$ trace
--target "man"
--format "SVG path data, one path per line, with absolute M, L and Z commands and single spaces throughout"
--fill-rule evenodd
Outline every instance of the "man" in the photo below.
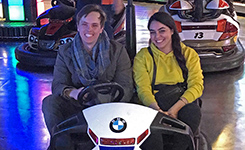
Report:
M 130 101 L 133 91 L 133 85 L 131 63 L 125 48 L 119 43 L 109 39 L 104 29 L 104 25 L 106 20 L 106 15 L 99 5 L 90 4 L 84 7 L 78 12 L 76 20 L 77 20 L 77 27 L 78 33 L 74 38 L 73 42 L 67 44 L 60 48 L 54 68 L 54 78 L 52 84 L 52 95 L 47 96 L 43 101 L 42 109 L 47 127 L 52 138 L 53 132 L 53 127 L 70 117 L 80 112 L 84 107 L 79 104 L 77 100 L 78 95 L 84 87 L 99 82 L 118 82 L 124 89 L 124 96 L 122 100 L 125 102 Z M 72 146 L 69 135 L 65 135 L 58 140 L 56 146 L 60 149 L 72 149 Z

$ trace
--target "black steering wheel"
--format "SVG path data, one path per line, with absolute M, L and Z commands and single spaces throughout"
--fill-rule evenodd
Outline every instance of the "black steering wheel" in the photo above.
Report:
M 102 103 L 98 96 L 99 94 L 106 95 L 110 95 L 110 102 L 120 102 L 124 95 L 124 91 L 121 85 L 115 82 L 111 82 L 109 83 L 102 83 L 88 86 L 81 91 L 78 96 L 78 101 L 81 105 L 86 106 L 90 106 L 98 104 Z

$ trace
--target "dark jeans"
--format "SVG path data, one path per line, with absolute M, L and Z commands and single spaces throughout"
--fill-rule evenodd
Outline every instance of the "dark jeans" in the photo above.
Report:
M 43 112 L 46 125 L 51 136 L 51 140 L 52 140 L 53 132 L 53 128 L 59 123 L 79 113 L 83 109 L 82 106 L 81 107 L 77 101 L 75 101 L 67 100 L 62 97 L 54 95 L 50 95 L 46 97 L 45 97 L 42 104 L 42 110 Z M 56 145 L 57 149 L 61 150 L 62 149 L 67 149 L 71 150 L 73 149 L 72 146 L 73 146 L 69 135 L 65 135 L 56 140 Z
M 193 132 L 194 133 L 196 132 L 198 127 L 200 123 L 201 118 L 201 114 L 200 105 L 199 107 L 195 100 L 193 103 L 190 103 L 181 108 L 178 113 L 178 119 L 182 121 L 188 125 L 189 125 Z M 174 101 L 164 100 L 163 100 L 162 99 L 160 108 L 164 111 L 168 111 L 178 100 L 173 102 Z M 157 102 L 159 101 L 158 99 Z
M 201 118 L 201 112 L 200 105 L 199 107 L 195 100 L 193 103 L 190 103 L 181 108 L 178 113 L 178 119 L 182 121 L 188 125 L 192 130 L 193 133 L 196 133 L 198 128 L 200 124 Z M 171 137 L 168 135 L 166 135 L 166 137 L 163 134 L 163 140 L 164 142 L 165 140 L 167 145 L 169 142 L 169 140 L 166 141 L 164 138 L 165 137 L 165 139 L 170 139 L 175 142 L 173 144 L 172 150 L 186 150 L 191 143 L 190 139 L 188 136 L 180 134 L 177 134 L 172 137 Z M 177 102 L 170 102 L 166 100 L 167 101 L 161 101 L 162 105 L 163 103 L 164 108 L 160 108 L 164 111 L 167 111 L 172 105 L 176 103 Z M 169 148 L 164 148 L 167 149 L 171 149 Z

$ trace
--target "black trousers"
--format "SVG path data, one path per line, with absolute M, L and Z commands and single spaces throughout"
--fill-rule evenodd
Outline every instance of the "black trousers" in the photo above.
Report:
M 198 128 L 200 124 L 201 118 L 201 111 L 200 107 L 197 102 L 197 100 L 192 103 L 190 103 L 181 108 L 178 113 L 178 119 L 182 121 L 188 125 L 192 130 L 193 133 L 196 133 Z M 178 134 L 174 135 L 162 135 L 163 141 L 165 145 L 169 145 L 167 144 L 172 143 L 171 148 L 168 146 L 165 147 L 168 147 L 164 149 L 175 150 L 185 150 L 192 144 L 191 141 L 190 137 L 181 134 Z M 167 111 L 178 101 L 173 101 L 163 100 L 161 102 L 161 108 L 163 111 Z
M 46 97 L 45 97 L 42 104 L 42 109 L 45 121 L 47 127 L 51 137 L 51 141 L 50 142 L 52 141 L 53 131 L 54 127 L 58 124 L 67 119 L 79 113 L 83 108 L 77 101 L 73 101 L 65 99 L 62 97 L 54 95 L 50 95 Z M 73 146 L 71 139 L 69 135 L 64 135 L 57 139 L 57 140 L 55 145 L 56 149 L 63 150 L 67 150 L 67 149 L 71 150 L 74 149 Z

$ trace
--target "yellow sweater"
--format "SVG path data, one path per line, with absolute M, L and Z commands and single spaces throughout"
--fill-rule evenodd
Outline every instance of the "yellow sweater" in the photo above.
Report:
M 136 55 L 134 59 L 133 74 L 136 85 L 139 98 L 143 103 L 145 105 L 149 106 L 151 103 L 156 102 L 154 95 L 152 94 L 152 90 L 151 85 L 154 65 L 153 64 L 153 60 L 147 49 L 148 48 L 142 48 Z M 181 97 L 183 97 L 187 99 L 190 104 L 192 102 L 202 95 L 203 89 L 204 89 L 203 84 L 203 76 L 199 57 L 195 50 L 181 43 L 182 50 L 182 54 L 183 54 L 186 60 L 186 66 L 188 69 L 188 77 L 187 81 L 188 85 L 187 89 Z M 152 50 L 157 68 L 157 71 L 155 85 L 160 84 L 167 84 L 171 85 L 176 84 L 184 81 L 181 68 L 180 68 L 176 59 L 173 53 L 173 51 L 167 54 L 164 53 L 157 49 L 153 43 L 150 46 Z

